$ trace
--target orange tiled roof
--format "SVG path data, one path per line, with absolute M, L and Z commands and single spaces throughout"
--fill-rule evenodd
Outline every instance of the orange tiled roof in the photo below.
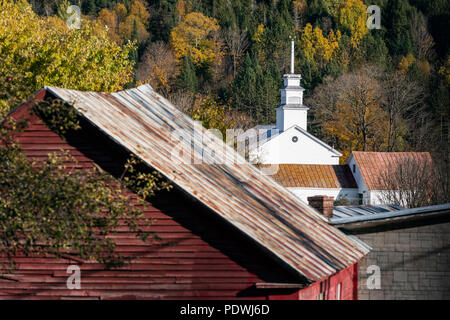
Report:
M 433 162 L 429 152 L 359 152 L 353 151 L 352 154 L 355 160 L 367 187 L 370 190 L 378 190 L 382 189 L 380 186 L 379 179 L 380 175 L 388 168 L 392 168 L 397 163 L 406 159 L 412 159 L 420 161 L 426 161 Z
M 290 164 L 280 164 L 278 172 L 272 177 L 285 187 L 323 188 L 358 188 L 349 167 L 346 165 L 324 165 Z

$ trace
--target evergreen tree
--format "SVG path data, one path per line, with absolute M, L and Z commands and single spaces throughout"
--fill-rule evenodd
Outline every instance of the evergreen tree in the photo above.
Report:
M 139 37 L 137 23 L 136 19 L 134 19 L 133 26 L 133 30 L 131 34 L 131 39 L 132 41 L 136 41 L 139 42 Z
M 389 53 L 384 40 L 381 33 L 381 30 L 373 30 L 367 34 L 362 40 L 360 46 L 360 51 L 366 61 L 370 63 L 378 65 L 381 67 L 385 67 L 389 66 Z
M 272 5 L 269 7 L 267 27 L 264 33 L 264 48 L 265 52 L 264 64 L 275 61 L 279 70 L 285 69 L 289 63 L 289 55 L 290 51 L 289 48 L 290 38 L 293 34 L 294 24 L 289 10 L 290 6 L 290 1 L 286 0 L 280 0 L 277 5 Z
M 387 29 L 387 45 L 392 55 L 401 55 L 405 56 L 409 53 L 413 53 L 415 48 L 413 36 L 411 30 L 410 18 L 411 12 L 411 8 L 407 0 L 393 0 L 388 2 L 384 13 Z
M 135 19 L 133 23 L 133 30 L 131 34 L 131 39 L 129 39 L 133 42 L 139 43 L 139 39 L 137 23 Z M 139 59 L 138 48 L 137 48 L 131 52 L 130 55 L 130 60 L 132 60 L 135 64 L 135 65 L 137 64 Z
M 190 92 L 196 93 L 198 89 L 198 79 L 197 79 L 195 67 L 189 55 L 186 55 L 183 61 L 181 73 L 179 77 L 178 86 L 181 89 L 183 89 Z
M 232 85 L 232 99 L 233 107 L 250 115 L 255 123 L 259 124 L 264 123 L 268 124 L 274 122 L 275 118 L 275 113 L 274 109 L 279 103 L 280 96 L 279 89 L 281 86 L 281 77 L 279 72 L 275 63 L 271 63 L 265 71 L 259 64 L 256 55 L 252 58 L 247 53 L 243 65 L 239 71 Z
M 243 64 L 235 78 L 232 85 L 232 99 L 233 107 L 240 111 L 243 111 L 250 115 L 256 124 L 257 113 L 255 109 L 255 105 L 257 100 L 257 86 L 256 75 L 255 71 L 253 67 L 253 62 L 248 53 L 247 53 Z
M 95 3 L 95 0 L 85 0 L 80 8 L 83 9 L 83 13 L 89 15 L 95 15 L 97 12 L 97 7 Z
M 215 12 L 215 16 L 218 21 L 220 26 L 225 29 L 237 25 L 237 20 L 236 16 L 232 7 L 232 3 L 226 0 L 214 0 L 213 4 L 213 8 Z
M 299 58 L 300 64 L 300 68 L 302 76 L 302 80 L 303 87 L 307 90 L 306 92 L 312 91 L 317 84 L 321 82 L 322 77 L 318 67 L 314 60 L 309 60 L 304 56 L 302 51 L 297 50 Z
M 173 5 L 165 1 L 161 1 L 161 5 L 153 8 L 152 13 L 150 17 L 149 31 L 152 36 L 152 41 L 160 41 L 168 42 L 171 31 L 175 25 L 179 22 L 176 17 L 176 11 Z
M 94 15 L 98 12 L 95 0 L 85 0 L 82 5 L 82 9 L 84 14 L 89 15 Z
M 268 66 L 265 72 L 261 73 L 258 89 L 259 105 L 258 112 L 259 110 L 259 118 L 258 116 L 259 123 L 269 124 L 275 122 L 275 108 L 280 102 L 280 93 L 279 89 L 282 85 L 281 80 L 281 76 L 278 70 L 276 65 L 273 63 Z
M 110 1 L 106 0 L 95 0 L 96 8 L 96 12 L 100 11 L 101 9 L 109 7 L 108 6 L 108 2 Z

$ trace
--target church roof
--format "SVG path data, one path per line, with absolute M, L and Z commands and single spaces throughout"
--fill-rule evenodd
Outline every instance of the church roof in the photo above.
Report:
M 311 188 L 357 188 L 357 185 L 351 172 L 349 167 L 346 165 L 323 165 L 301 164 L 280 164 L 277 173 L 272 176 L 272 177 L 286 187 Z
M 314 141 L 319 145 L 327 149 L 338 157 L 342 156 L 342 154 L 321 140 L 310 133 L 303 129 L 299 126 L 295 125 L 282 132 L 277 132 L 277 128 L 274 126 L 267 126 L 259 125 L 253 128 L 258 132 L 259 145 L 254 147 L 260 147 L 265 144 L 274 139 L 284 134 L 286 134 L 291 130 L 298 130 L 298 131 Z M 266 130 L 263 134 L 260 132 Z M 272 132 L 275 131 L 275 134 Z

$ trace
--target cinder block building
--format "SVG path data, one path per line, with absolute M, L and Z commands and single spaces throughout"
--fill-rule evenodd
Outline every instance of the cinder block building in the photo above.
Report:
M 354 215 L 345 216 L 341 213 L 351 211 L 352 207 L 345 210 L 335 208 L 333 218 L 329 219 L 330 223 L 348 234 L 353 235 L 371 247 L 371 252 L 358 263 L 358 298 L 371 300 L 438 299 L 450 299 L 450 204 L 436 206 L 380 212 L 376 212 L 367 206 L 365 211 L 358 207 L 353 207 Z M 378 286 L 375 280 L 379 275 Z

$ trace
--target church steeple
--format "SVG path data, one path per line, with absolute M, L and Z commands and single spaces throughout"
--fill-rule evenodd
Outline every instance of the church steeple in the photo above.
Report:
M 294 73 L 294 68 L 295 62 L 294 64 L 295 50 L 295 46 L 294 41 L 291 41 L 291 70 L 290 68 L 291 72 L 289 73 L 294 74 L 295 72 Z
M 295 125 L 300 127 L 305 130 L 307 130 L 307 107 L 303 105 L 303 89 L 300 84 L 301 76 L 300 74 L 295 74 L 294 65 L 295 50 L 294 45 L 294 41 L 291 41 L 291 59 L 290 74 L 286 74 L 283 76 L 284 82 L 284 87 L 280 89 L 281 93 L 281 104 L 276 109 L 276 125 L 278 130 L 284 131 Z

